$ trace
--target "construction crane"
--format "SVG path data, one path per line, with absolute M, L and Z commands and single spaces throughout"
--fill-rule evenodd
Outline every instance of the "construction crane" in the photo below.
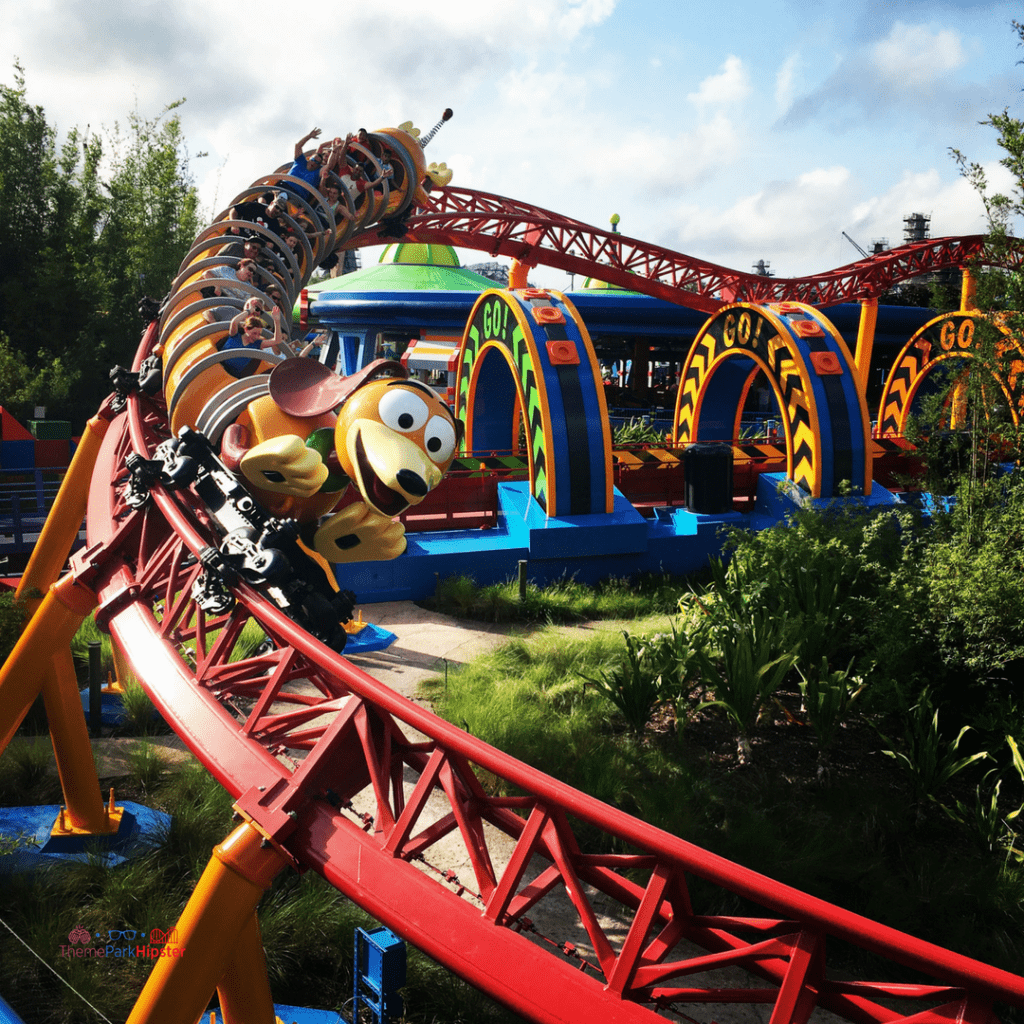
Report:
M 863 249 L 855 240 L 844 231 L 842 231 L 843 238 L 844 236 L 865 259 L 870 258 L 870 254 Z

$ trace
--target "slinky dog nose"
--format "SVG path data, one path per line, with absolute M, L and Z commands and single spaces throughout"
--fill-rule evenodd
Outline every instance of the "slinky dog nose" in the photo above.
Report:
M 411 470 L 407 469 L 402 469 L 397 474 L 397 482 L 406 493 L 417 496 L 425 496 L 429 489 L 427 483 L 418 474 Z

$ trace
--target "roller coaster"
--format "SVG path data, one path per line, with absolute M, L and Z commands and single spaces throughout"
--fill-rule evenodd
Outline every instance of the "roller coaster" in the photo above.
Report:
M 0 751 L 6 746 L 38 692 L 44 697 L 67 806 L 65 832 L 100 836 L 118 830 L 118 811 L 100 799 L 68 644 L 84 616 L 95 613 L 167 722 L 235 800 L 238 827 L 216 850 L 176 929 L 190 959 L 158 959 L 129 1024 L 194 1024 L 216 990 L 226 1021 L 267 1024 L 275 1019 L 255 911 L 262 893 L 281 869 L 314 870 L 383 923 L 498 1001 L 537 1022 L 710 1020 L 721 1004 L 750 1004 L 774 1024 L 839 1019 L 865 1024 L 991 1023 L 998 1003 L 1024 1008 L 1024 978 L 908 936 L 756 874 L 609 807 L 453 727 L 356 668 L 340 654 L 350 598 L 331 585 L 324 561 L 345 564 L 354 543 L 378 551 L 396 508 L 423 498 L 449 460 L 444 414 L 392 399 L 403 378 L 383 376 L 378 418 L 415 437 L 433 461 L 413 478 L 398 471 L 385 489 L 402 500 L 381 510 L 381 481 L 364 479 L 367 456 L 357 453 L 347 463 L 332 410 L 348 399 L 308 361 L 261 349 L 243 377 L 226 372 L 229 319 L 262 290 L 235 277 L 226 295 L 204 297 L 207 269 L 238 266 L 222 249 L 233 229 L 251 229 L 224 213 L 198 238 L 135 356 L 88 427 L 20 587 L 32 617 L 0 676 Z M 461 347 L 456 419 L 467 451 L 505 449 L 520 418 L 527 428 L 530 502 L 552 522 L 610 515 L 615 505 L 609 431 L 599 368 L 583 323 L 565 295 L 525 285 L 525 267 L 543 263 L 693 306 L 710 314 L 684 367 L 675 412 L 675 439 L 701 441 L 719 409 L 733 427 L 753 373 L 766 374 L 784 417 L 784 472 L 801 494 L 827 498 L 847 479 L 861 495 L 871 494 L 874 444 L 863 388 L 874 301 L 891 283 L 935 268 L 989 262 L 1020 267 L 1021 250 L 997 258 L 981 238 L 939 239 L 898 249 L 823 275 L 789 281 L 740 274 L 505 198 L 433 184 L 418 141 L 404 129 L 384 129 L 348 154 L 379 171 L 388 159 L 396 172 L 354 197 L 342 189 L 343 214 L 282 169 L 259 179 L 232 208 L 272 186 L 289 192 L 286 219 L 302 243 L 293 252 L 268 228 L 257 228 L 274 254 L 266 274 L 289 311 L 313 269 L 330 250 L 400 237 L 480 249 L 516 260 L 509 289 L 483 293 L 469 318 Z M 301 436 L 326 430 L 347 473 L 383 521 L 369 524 L 339 504 L 340 489 L 292 502 L 278 479 L 295 452 L 277 441 L 282 425 L 263 416 L 269 402 Z M 882 430 L 898 435 L 919 383 L 939 359 L 972 354 L 969 272 L 963 312 L 929 324 L 896 361 L 883 399 Z M 875 980 L 840 980 L 828 965 L 837 941 L 869 951 L 882 966 Z M 861 338 L 853 353 L 819 308 L 845 298 L 864 303 Z M 557 897 L 571 909 L 568 937 L 548 935 L 535 919 Z M 440 843 L 460 842 L 468 869 L 459 876 L 434 864 Z M 305 448 L 321 483 L 336 470 L 328 439 Z M 232 661 L 248 621 L 255 620 L 269 640 L 261 649 Z M 84 514 L 88 541 L 60 575 Z M 482 775 L 494 775 L 513 796 L 493 796 Z M 599 854 L 586 849 L 580 831 L 600 835 Z M 707 900 L 742 909 L 709 913 Z M 273 458 L 252 461 L 269 441 Z

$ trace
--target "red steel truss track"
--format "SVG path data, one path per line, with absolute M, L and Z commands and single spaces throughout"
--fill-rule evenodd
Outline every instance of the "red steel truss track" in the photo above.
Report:
M 126 505 L 126 456 L 133 451 L 148 459 L 168 429 L 162 401 L 137 393 L 106 434 L 88 498 L 88 548 L 78 565 L 100 597 L 99 613 L 163 715 L 254 822 L 293 856 L 296 867 L 314 869 L 381 921 L 481 989 L 533 1020 L 548 1022 L 648 1022 L 673 1011 L 709 1019 L 717 1003 L 765 1004 L 774 1024 L 806 1021 L 819 1006 L 849 1021 L 989 1024 L 998 1001 L 1024 1007 L 1024 979 L 895 931 L 765 878 L 613 809 L 484 744 L 391 691 L 300 629 L 256 590 L 240 582 L 234 608 L 221 616 L 204 613 L 191 594 L 202 568 L 196 557 L 216 539 L 195 494 L 154 485 L 147 505 Z M 836 939 L 876 953 L 883 978 L 871 981 L 837 981 L 827 970 Z M 530 920 L 560 894 L 577 919 L 569 937 L 538 930 Z M 271 650 L 232 661 L 243 625 L 255 619 L 273 642 Z M 458 878 L 452 870 L 431 870 L 442 842 L 460 844 L 467 867 Z M 711 913 L 694 898 L 694 879 L 741 909 L 728 914 Z M 582 831 L 601 837 L 593 849 L 578 838 Z M 484 777 L 500 779 L 500 797 Z
M 800 301 L 821 307 L 876 297 L 900 281 L 945 268 L 958 268 L 974 262 L 1020 269 L 1024 264 L 1024 249 L 1016 247 L 1001 255 L 988 249 L 984 235 L 936 239 L 905 245 L 821 274 L 792 279 L 770 278 L 729 269 L 646 242 L 593 226 L 529 204 L 471 189 L 446 187 L 432 191 L 430 207 L 418 209 L 407 222 L 407 240 L 447 244 L 515 258 L 528 265 L 542 264 L 574 274 L 587 275 L 712 314 L 723 305 L 722 294 L 737 302 Z M 378 244 L 382 238 L 373 230 L 350 240 L 349 247 Z

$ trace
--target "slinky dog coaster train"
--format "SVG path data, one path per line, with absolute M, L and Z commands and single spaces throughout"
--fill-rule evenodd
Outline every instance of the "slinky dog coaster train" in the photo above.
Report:
M 314 870 L 385 924 L 476 986 L 530 1019 L 547 1022 L 650 1022 L 665 1014 L 710 1020 L 716 1003 L 758 1004 L 773 1024 L 807 1021 L 820 1010 L 849 1021 L 990 1024 L 995 1001 L 1024 1007 L 1024 979 L 879 925 L 737 866 L 586 796 L 452 727 L 354 667 L 340 655 L 352 599 L 326 569 L 352 560 L 400 556 L 405 542 L 393 517 L 436 487 L 462 441 L 470 451 L 504 447 L 520 417 L 527 426 L 531 494 L 548 516 L 601 515 L 612 508 L 611 447 L 599 367 L 582 320 L 560 293 L 526 287 L 525 268 L 542 262 L 684 303 L 710 314 L 683 370 L 675 416 L 678 440 L 702 440 L 716 416 L 734 427 L 753 374 L 765 373 L 783 415 L 787 476 L 808 495 L 828 498 L 843 479 L 860 495 L 871 492 L 873 444 L 864 394 L 877 294 L 902 277 L 987 258 L 982 238 L 929 240 L 818 277 L 789 281 L 738 274 L 500 197 L 437 185 L 414 134 L 385 128 L 344 149 L 345 170 L 361 162 L 372 187 L 340 190 L 341 214 L 314 188 L 279 171 L 262 177 L 231 204 L 234 209 L 270 188 L 288 192 L 273 228 L 255 228 L 270 255 L 252 279 L 228 245 L 253 224 L 223 215 L 199 237 L 117 389 L 91 420 L 21 586 L 45 594 L 0 677 L 0 749 L 6 746 L 39 691 L 44 695 L 67 805 L 64 830 L 93 836 L 117 831 L 118 811 L 101 801 L 68 645 L 83 617 L 94 612 L 167 721 L 235 800 L 239 826 L 218 848 L 176 928 L 188 959 L 159 959 L 131 1016 L 131 1024 L 194 1024 L 216 989 L 226 1021 L 269 1024 L 274 1016 L 255 911 L 261 895 L 281 869 Z M 273 296 L 287 319 L 313 269 L 336 247 L 378 242 L 384 235 L 484 249 L 515 258 L 511 287 L 483 294 L 465 328 L 455 413 L 393 365 L 373 365 L 355 380 L 339 378 L 250 324 L 252 354 L 224 346 L 247 300 Z M 970 353 L 970 275 L 963 309 L 913 338 L 886 385 L 881 428 L 898 433 L 925 369 L 943 354 Z M 838 980 L 828 971 L 829 944 L 838 939 L 917 974 L 923 981 Z M 819 308 L 846 299 L 863 301 L 861 336 L 853 354 Z M 727 891 L 745 911 L 709 915 L 693 897 L 692 880 Z M 564 935 L 546 934 L 532 919 L 556 895 L 573 911 Z M 459 876 L 432 863 L 438 843 L 462 843 L 468 868 Z M 269 639 L 257 652 L 232 661 L 243 627 L 254 619 Z M 584 853 L 575 836 L 580 825 L 601 833 L 607 854 Z M 84 514 L 88 542 L 59 577 Z M 497 775 L 511 797 L 490 796 L 479 773 Z

